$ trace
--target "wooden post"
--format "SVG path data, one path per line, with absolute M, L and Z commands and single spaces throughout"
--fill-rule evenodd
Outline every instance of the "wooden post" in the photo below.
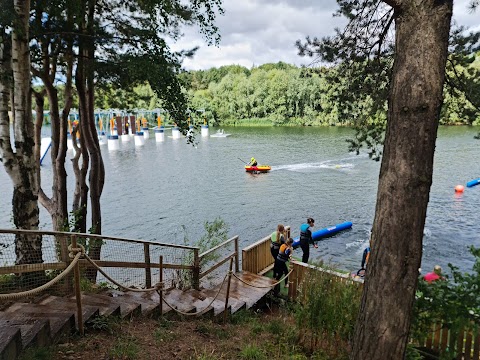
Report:
M 234 244 L 235 246 L 235 272 L 238 273 L 239 271 L 239 246 L 238 241 L 239 239 L 237 235 L 235 238 Z
M 200 290 L 200 267 L 199 250 L 200 249 L 196 248 L 192 251 L 194 251 L 194 262 L 193 267 L 194 265 L 193 272 L 193 285 L 194 289 L 199 290 Z
M 225 325 L 227 319 L 228 303 L 229 297 L 230 287 L 232 272 L 233 262 L 233 258 L 230 258 L 230 263 L 228 277 L 227 289 L 225 303 L 224 316 L 223 321 Z
M 145 243 L 144 244 L 144 255 L 146 267 L 145 270 L 145 287 L 147 288 L 151 288 L 152 286 L 151 268 L 150 249 L 149 244 Z
M 164 289 L 163 282 L 163 256 L 160 256 L 159 259 L 159 274 L 160 290 L 159 294 L 160 302 L 159 304 L 160 316 L 163 316 L 163 287 Z
M 79 264 L 77 261 L 77 263 L 74 267 L 74 278 L 75 292 L 77 307 L 77 317 L 80 335 L 84 335 L 84 325 L 83 321 L 82 302 L 81 298 L 80 279 L 80 275 Z M 77 240 L 75 235 L 72 235 L 71 239 L 72 241 L 71 246 L 72 244 L 72 248 L 77 248 Z
M 289 264 L 289 271 L 292 271 L 289 276 L 288 279 L 288 286 L 289 284 L 288 291 L 288 295 L 287 295 L 290 300 L 294 299 L 293 298 L 292 293 L 293 295 L 293 288 L 295 272 L 294 267 L 293 261 L 290 261 Z
M 68 254 L 68 244 L 67 237 L 65 236 L 60 236 L 58 241 L 60 246 L 60 259 L 63 263 L 64 261 L 67 267 L 71 261 Z M 65 279 L 65 292 L 69 294 L 71 294 L 72 290 L 72 276 L 68 275 Z

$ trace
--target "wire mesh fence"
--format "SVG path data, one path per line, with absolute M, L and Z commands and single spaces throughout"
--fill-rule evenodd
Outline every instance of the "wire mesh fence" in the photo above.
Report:
M 200 268 L 201 286 L 205 288 L 210 288 L 216 286 L 220 282 L 221 282 L 229 270 L 230 258 L 234 258 L 233 269 L 234 271 L 238 271 L 238 244 L 239 238 L 236 236 L 201 254 L 199 262 Z
M 82 285 L 83 290 L 92 289 L 98 287 L 116 287 L 86 259 L 88 255 L 106 274 L 122 286 L 130 288 L 150 288 L 160 281 L 160 255 L 163 259 L 163 280 L 166 287 L 181 287 L 183 282 L 194 277 L 194 269 L 193 262 L 197 248 L 193 247 L 95 235 L 52 232 L 13 230 L 0 230 L 0 294 L 13 293 L 32 289 L 46 283 L 60 274 L 70 263 L 72 255 L 70 247 L 73 236 L 79 245 L 86 251 L 79 262 Z M 50 293 L 72 293 L 72 275 L 69 275 L 49 289 Z
M 66 243 L 66 236 L 55 236 L 51 234 L 43 234 L 39 232 L 19 232 L 12 233 L 0 232 L 0 293 L 6 293 L 30 290 L 43 284 L 54 278 L 65 269 L 68 264 L 68 250 L 62 255 L 62 243 Z M 51 288 L 51 292 L 60 293 L 64 292 L 69 279 L 65 279 Z

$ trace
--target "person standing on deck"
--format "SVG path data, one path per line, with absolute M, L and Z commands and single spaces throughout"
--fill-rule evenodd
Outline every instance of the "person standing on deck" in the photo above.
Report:
M 311 228 L 314 227 L 314 222 L 315 222 L 313 218 L 308 218 L 306 223 L 302 224 L 300 227 L 300 246 L 303 252 L 302 261 L 302 262 L 307 263 L 308 263 L 309 255 L 309 247 L 311 243 L 316 249 L 318 247 L 313 241 Z
M 275 261 L 278 255 L 279 251 L 281 245 L 285 243 L 285 229 L 283 224 L 278 224 L 277 229 L 276 231 L 271 234 L 271 253 L 274 260 Z
M 286 243 L 281 245 L 276 260 L 275 258 L 275 263 L 273 273 L 274 271 L 274 277 L 277 281 L 281 279 L 282 276 L 288 274 L 288 270 L 287 263 L 290 259 L 293 249 L 292 247 L 293 243 L 293 239 L 289 238 Z M 278 295 L 280 291 L 280 284 L 277 284 L 274 289 L 274 294 Z M 289 286 L 288 285 L 288 278 L 285 278 L 285 287 Z

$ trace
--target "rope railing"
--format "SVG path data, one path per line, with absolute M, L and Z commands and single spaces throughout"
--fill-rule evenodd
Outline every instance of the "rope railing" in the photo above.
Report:
M 121 284 L 116 281 L 111 277 L 100 267 L 86 254 L 84 254 L 85 259 L 97 269 L 104 277 L 117 286 L 125 290 L 135 292 L 147 292 L 156 291 L 158 287 L 153 287 L 145 289 L 139 289 L 127 287 Z
M 104 261 L 94 260 L 86 253 L 83 245 L 77 243 L 76 236 L 72 236 L 72 244 L 68 245 L 68 255 L 63 259 L 69 265 L 65 267 L 62 272 L 46 283 L 33 289 L 14 293 L 0 294 L 0 301 L 5 300 L 15 300 L 38 294 L 50 288 L 61 281 L 74 272 L 75 278 L 77 305 L 79 316 L 79 323 L 82 322 L 81 326 L 83 329 L 83 322 L 80 315 L 82 306 L 81 304 L 80 279 L 79 267 L 85 262 L 83 265 L 87 264 L 103 275 L 105 279 L 124 291 L 138 293 L 150 293 L 155 290 L 160 298 L 160 304 L 163 303 L 175 312 L 184 316 L 196 316 L 204 314 L 211 309 L 213 303 L 217 301 L 228 279 L 228 286 L 226 292 L 225 299 L 221 301 L 225 302 L 224 318 L 225 322 L 228 307 L 230 283 L 232 276 L 247 286 L 262 289 L 273 288 L 289 277 L 293 271 L 293 268 L 280 280 L 265 286 L 253 284 L 239 277 L 232 269 L 234 258 L 238 263 L 238 246 L 235 241 L 235 251 L 219 263 L 223 263 L 230 258 L 230 268 L 223 277 L 223 279 L 215 295 L 203 309 L 199 310 L 194 306 L 195 312 L 188 312 L 178 309 L 178 306 L 171 303 L 162 295 L 165 290 L 165 282 L 160 275 L 160 281 L 154 286 L 141 289 L 127 286 L 116 280 L 103 269 Z M 163 274 L 164 268 L 162 265 L 163 261 L 161 255 L 160 268 L 160 274 Z M 235 237 L 219 245 L 225 245 L 239 238 Z M 208 255 L 220 247 L 217 247 L 205 253 Z M 146 253 L 148 250 L 149 243 L 146 247 Z M 236 271 L 239 266 L 236 264 Z M 214 268 L 218 267 L 217 263 Z M 68 259 L 72 260 L 68 263 Z
M 21 292 L 12 293 L 6 294 L 0 294 L 0 300 L 16 300 L 25 297 L 36 295 L 58 283 L 60 281 L 73 271 L 74 268 L 80 259 L 81 256 L 84 255 L 84 249 L 82 246 L 78 248 L 70 248 L 71 252 L 70 254 L 71 259 L 73 257 L 72 261 L 66 269 L 60 274 L 48 282 L 36 288 Z M 75 256 L 72 255 L 76 252 Z
M 228 272 L 224 277 L 223 281 L 218 290 L 217 293 L 210 303 L 203 309 L 194 313 L 188 312 L 190 313 L 184 312 L 183 312 L 179 310 L 170 304 L 169 304 L 165 298 L 163 298 L 163 302 L 173 310 L 178 313 L 182 315 L 189 316 L 194 316 L 201 315 L 206 312 L 213 303 L 217 298 L 218 297 L 225 282 L 229 274 Z

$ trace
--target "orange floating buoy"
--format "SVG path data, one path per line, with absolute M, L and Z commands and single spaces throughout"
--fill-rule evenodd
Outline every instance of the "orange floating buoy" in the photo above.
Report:
M 463 193 L 464 191 L 464 186 L 462 185 L 456 185 L 455 188 L 455 192 L 458 193 Z

